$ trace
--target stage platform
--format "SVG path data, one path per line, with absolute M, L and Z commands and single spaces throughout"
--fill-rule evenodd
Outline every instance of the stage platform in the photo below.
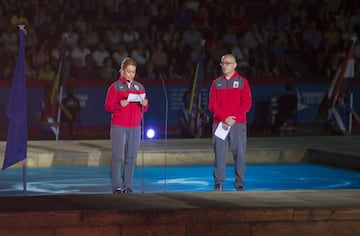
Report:
M 360 235 L 360 189 L 340 190 L 276 191 L 215 192 L 147 193 L 139 193 L 118 195 L 106 194 L 94 194 L 0 197 L 0 235 L 198 235 L 317 235 Z M 312 162 L 360 171 L 360 136 L 329 136 L 307 137 L 293 136 L 291 137 L 254 137 L 248 139 L 247 163 L 283 163 Z M 28 141 L 27 168 L 36 167 L 75 166 L 101 166 L 108 165 L 111 151 L 109 140 L 71 140 L 67 141 Z M 138 158 L 138 166 L 144 161 L 144 165 L 167 165 L 191 165 L 212 163 L 213 155 L 211 139 L 170 139 L 166 140 L 147 140 L 143 141 Z M 6 142 L 0 142 L 1 159 L 4 155 Z M 18 163 L 13 169 L 22 166 Z M 228 163 L 232 161 L 229 154 Z

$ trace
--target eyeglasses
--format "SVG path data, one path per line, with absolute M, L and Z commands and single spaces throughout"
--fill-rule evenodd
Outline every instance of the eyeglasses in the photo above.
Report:
M 235 62 L 222 62 L 224 63 L 219 63 L 220 66 L 229 65 L 231 64 L 235 64 Z

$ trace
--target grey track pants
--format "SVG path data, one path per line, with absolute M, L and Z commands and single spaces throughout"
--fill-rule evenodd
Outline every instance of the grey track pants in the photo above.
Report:
M 112 150 L 112 156 L 110 166 L 110 171 L 111 187 L 113 192 L 117 188 L 132 188 L 132 182 L 136 160 L 141 140 L 141 127 L 130 128 L 112 125 L 110 131 L 110 135 Z M 123 171 L 121 177 L 121 166 L 124 159 L 124 166 Z
M 230 145 L 234 160 L 234 173 L 235 181 L 234 183 L 235 187 L 244 186 L 245 164 L 246 147 L 247 139 L 247 131 L 246 124 L 240 123 L 235 123 L 231 128 L 229 133 L 225 140 L 223 140 L 213 135 L 213 140 L 214 149 L 215 157 L 213 173 L 214 179 L 214 185 L 219 184 L 223 185 L 225 181 L 226 177 L 226 157 L 228 150 L 229 145 Z M 213 124 L 213 133 L 214 134 L 217 125 Z

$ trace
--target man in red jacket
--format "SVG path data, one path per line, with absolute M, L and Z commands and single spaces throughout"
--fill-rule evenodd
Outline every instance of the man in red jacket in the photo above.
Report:
M 143 117 L 143 112 L 147 111 L 149 106 L 148 101 L 145 96 L 145 90 L 142 84 L 134 80 L 135 79 L 137 62 L 134 59 L 127 57 L 121 63 L 120 73 L 121 75 L 119 79 L 110 85 L 107 92 L 105 103 L 105 110 L 112 113 L 111 120 L 111 125 L 110 136 L 112 148 L 112 156 L 110 169 L 111 185 L 113 193 L 129 193 L 133 192 L 132 187 L 132 180 L 135 166 L 135 162 L 140 144 L 141 138 L 141 121 Z M 122 184 L 120 180 L 120 170 L 122 159 L 125 154 L 124 169 L 122 175 Z
M 223 74 L 215 79 L 212 83 L 209 96 L 209 109 L 213 114 L 213 141 L 215 156 L 214 168 L 213 173 L 215 186 L 213 191 L 223 191 L 226 174 L 226 155 L 230 144 L 234 160 L 235 176 L 234 186 L 237 191 L 242 191 L 244 187 L 245 161 L 247 135 L 246 118 L 246 114 L 250 109 L 252 105 L 252 97 L 249 85 L 247 79 L 240 75 L 236 70 L 237 65 L 235 56 L 231 54 L 227 54 L 222 56 L 220 64 Z

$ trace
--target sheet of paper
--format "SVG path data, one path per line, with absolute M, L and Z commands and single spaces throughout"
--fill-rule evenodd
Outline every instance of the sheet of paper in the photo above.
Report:
M 227 136 L 229 132 L 231 127 L 229 126 L 227 130 L 223 129 L 222 122 L 219 122 L 219 123 L 215 131 L 215 136 L 216 136 L 224 140 L 225 140 L 225 139 Z
M 146 94 L 144 93 L 141 94 L 129 93 L 127 100 L 130 102 L 140 102 L 144 99 Z

